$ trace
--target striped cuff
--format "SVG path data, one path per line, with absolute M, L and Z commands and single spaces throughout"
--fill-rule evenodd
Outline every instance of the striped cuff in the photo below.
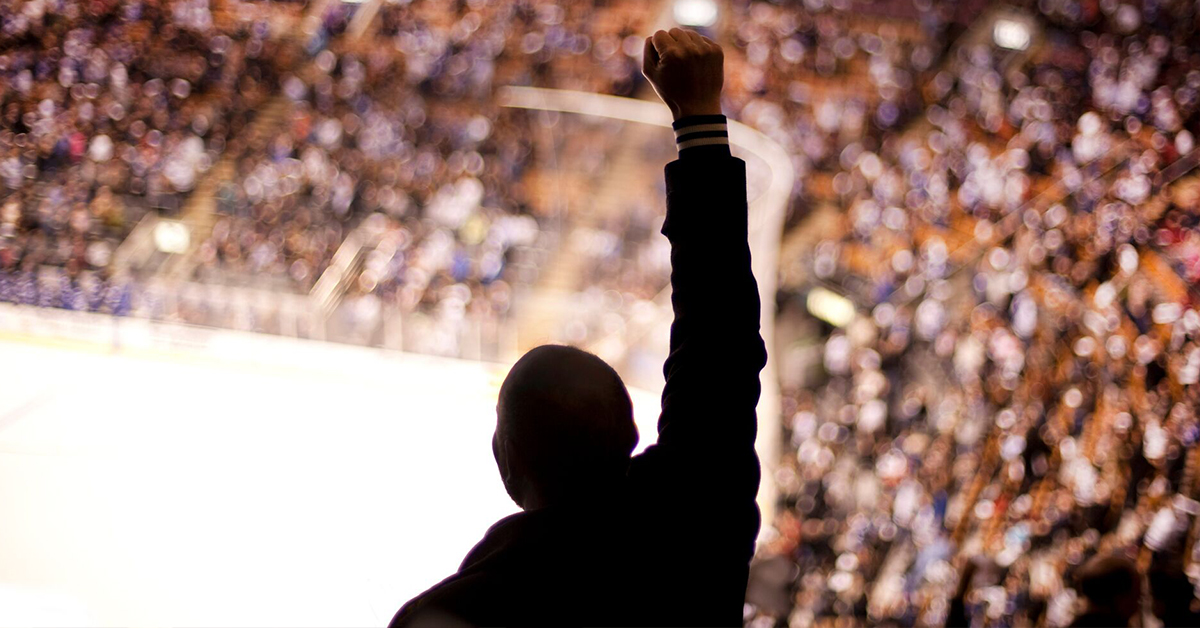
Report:
M 687 149 L 704 146 L 729 146 L 727 119 L 724 115 L 706 115 L 704 116 L 690 116 L 676 121 L 672 124 L 675 133 L 677 148 L 681 153 Z

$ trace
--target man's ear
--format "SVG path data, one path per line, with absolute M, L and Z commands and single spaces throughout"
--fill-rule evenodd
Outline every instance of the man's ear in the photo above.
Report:
M 523 507 L 517 480 L 513 466 L 514 462 L 510 444 L 500 438 L 498 434 L 493 434 L 492 449 L 502 481 L 508 494 L 518 506 Z
M 506 485 L 511 474 L 509 457 L 506 455 L 501 455 L 504 447 L 500 441 L 500 437 L 498 433 L 494 433 L 492 440 L 492 452 L 501 476 Z

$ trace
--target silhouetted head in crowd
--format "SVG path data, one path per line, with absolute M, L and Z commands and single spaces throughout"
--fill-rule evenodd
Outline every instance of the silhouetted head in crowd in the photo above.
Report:
M 493 440 L 493 451 L 506 489 L 515 502 L 526 511 L 565 503 L 613 488 L 623 479 L 638 438 L 629 395 L 617 372 L 597 356 L 572 347 L 545 344 L 529 351 L 512 367 L 501 388 L 497 408 L 497 425 Z
M 1126 557 L 1114 555 L 1102 555 L 1092 559 L 1083 566 L 1078 574 L 1079 592 L 1088 602 L 1088 610 L 1072 625 L 1079 626 L 1127 626 L 1131 618 L 1139 612 L 1141 592 L 1139 575 L 1135 563 Z
M 1153 614 L 1168 628 L 1179 626 L 1200 626 L 1200 613 L 1192 607 L 1197 600 L 1195 587 L 1187 576 L 1179 562 L 1177 560 L 1153 565 L 1148 574 L 1149 586 L 1153 602 Z

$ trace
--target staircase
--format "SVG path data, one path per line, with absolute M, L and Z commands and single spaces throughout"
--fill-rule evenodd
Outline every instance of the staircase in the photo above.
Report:
M 157 271 L 158 276 L 172 280 L 188 280 L 196 266 L 195 255 L 203 242 L 207 240 L 218 218 L 217 213 L 216 193 L 223 183 L 234 180 L 236 173 L 237 151 L 227 151 L 209 171 L 186 201 L 180 213 L 180 219 L 188 228 L 190 235 L 190 246 L 186 253 L 168 257 Z M 277 94 L 263 105 L 245 132 L 248 137 L 269 137 L 278 131 L 284 123 L 289 104 L 286 97 Z
M 637 127 L 631 125 L 622 130 L 622 137 L 615 142 L 618 147 L 603 175 L 597 178 L 591 185 L 592 194 L 581 195 L 586 201 L 568 211 L 564 234 L 557 249 L 543 267 L 539 278 L 523 306 L 524 310 L 518 318 L 518 350 L 522 353 L 538 345 L 562 340 L 561 330 L 570 313 L 570 301 L 579 287 L 589 259 L 583 248 L 590 231 L 598 229 L 612 218 L 622 216 L 629 210 L 626 201 L 633 183 L 647 177 L 645 160 L 642 156 Z

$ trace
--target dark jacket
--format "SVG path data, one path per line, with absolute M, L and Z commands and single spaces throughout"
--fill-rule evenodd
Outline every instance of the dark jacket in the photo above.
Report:
M 624 484 L 610 494 L 590 496 L 570 507 L 553 507 L 512 515 L 496 523 L 463 562 L 459 571 L 403 606 L 390 626 L 517 625 L 740 625 L 750 562 L 760 521 L 755 499 L 761 473 L 754 448 L 760 370 L 765 366 L 766 351 L 759 333 L 760 304 L 748 250 L 745 163 L 731 156 L 727 145 L 688 148 L 666 168 L 667 216 L 662 231 L 670 240 L 674 315 L 657 443 L 632 459 Z

